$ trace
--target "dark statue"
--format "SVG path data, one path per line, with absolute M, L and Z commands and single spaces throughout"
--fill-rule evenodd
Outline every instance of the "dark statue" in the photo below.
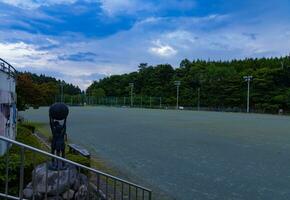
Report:
M 51 149 L 51 153 L 61 157 L 65 158 L 65 141 L 67 136 L 66 133 L 66 122 L 69 111 L 68 107 L 65 104 L 61 103 L 56 103 L 49 107 L 49 114 L 50 126 L 52 134 Z M 58 166 L 63 164 L 61 163 L 63 162 L 57 162 L 54 158 L 52 161 L 52 168 L 56 169 L 60 167 L 62 168 L 65 166 Z

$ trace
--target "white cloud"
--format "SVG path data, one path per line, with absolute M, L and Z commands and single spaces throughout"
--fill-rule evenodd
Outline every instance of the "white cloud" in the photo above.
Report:
M 106 14 L 110 16 L 112 16 L 116 15 L 120 13 L 134 13 L 144 8 L 145 7 L 140 7 L 140 1 L 138 4 L 138 0 L 100 0 L 101 6 L 101 7 Z
M 28 66 L 32 67 L 36 66 L 41 67 L 46 67 L 47 61 L 48 59 L 52 59 L 54 57 L 45 51 L 38 51 L 34 45 L 30 45 L 23 42 L 18 42 L 14 43 L 0 43 L 0 56 L 9 62 L 13 65 L 17 66 L 17 68 L 27 67 Z
M 150 17 L 137 22 L 131 29 L 119 32 L 113 35 L 97 39 L 89 39 L 77 34 L 71 35 L 51 36 L 4 30 L 0 31 L 0 56 L 9 62 L 19 69 L 22 67 L 30 71 L 54 74 L 58 78 L 63 78 L 67 81 L 78 85 L 83 89 L 90 84 L 94 77 L 90 74 L 97 74 L 108 75 L 125 73 L 136 70 L 139 63 L 146 62 L 153 65 L 163 63 L 168 63 L 176 67 L 182 59 L 186 58 L 190 59 L 228 59 L 249 57 L 276 56 L 287 54 L 290 50 L 289 32 L 290 28 L 289 24 L 268 25 L 270 24 L 251 25 L 233 24 L 226 26 L 216 26 L 217 23 L 223 22 L 229 20 L 229 16 L 219 15 L 211 15 L 198 18 L 194 17 Z M 71 55 L 79 52 L 91 52 L 97 55 L 94 62 L 75 62 L 71 60 L 59 60 L 58 55 Z M 50 49 L 42 48 L 49 45 L 56 46 Z M 255 33 L 255 39 L 248 36 Z
M 173 56 L 177 54 L 177 50 L 176 50 L 172 47 L 170 45 L 162 44 L 161 43 L 159 40 L 153 42 L 154 46 L 155 47 L 151 47 L 150 46 L 149 51 L 155 55 L 163 57 L 169 57 Z
M 17 7 L 25 9 L 35 9 L 41 6 L 45 6 L 57 4 L 70 4 L 75 2 L 78 0 L 42 0 L 38 1 L 32 0 L 0 0 L 0 2 L 1 2 Z

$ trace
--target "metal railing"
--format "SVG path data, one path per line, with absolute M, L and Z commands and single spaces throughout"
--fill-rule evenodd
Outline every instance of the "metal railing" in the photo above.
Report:
M 15 68 L 7 62 L 4 60 L 0 58 L 0 71 L 7 73 L 8 75 L 14 78 L 16 77 L 16 72 L 17 72 Z
M 24 199 L 23 195 L 23 191 L 25 182 L 24 182 L 25 151 L 29 151 L 34 154 L 39 154 L 46 157 L 46 158 L 53 159 L 64 162 L 68 165 L 74 166 L 77 170 L 77 173 L 81 173 L 81 170 L 85 170 L 90 173 L 90 180 L 88 190 L 89 190 L 89 194 L 87 199 L 114 200 L 152 200 L 152 191 L 149 189 L 131 182 L 122 179 L 100 171 L 86 166 L 63 158 L 46 152 L 41 150 L 16 141 L 10 139 L 2 136 L 0 136 L 0 140 L 6 142 L 7 147 L 11 145 L 15 145 L 20 148 L 19 176 L 19 186 L 18 195 L 9 194 L 9 150 L 6 152 L 4 160 L 5 160 L 5 189 L 4 193 L 0 193 L 0 199 Z M 48 162 L 46 162 L 46 191 L 44 195 L 44 199 L 48 198 L 47 190 L 47 186 Z M 32 182 L 33 200 L 36 193 L 33 180 Z M 33 159 L 33 165 L 35 168 L 35 159 Z M 58 175 L 60 170 L 58 167 L 57 171 Z M 70 170 L 72 168 L 67 168 Z M 59 181 L 57 179 L 57 184 Z M 35 170 L 32 171 L 35 173 Z

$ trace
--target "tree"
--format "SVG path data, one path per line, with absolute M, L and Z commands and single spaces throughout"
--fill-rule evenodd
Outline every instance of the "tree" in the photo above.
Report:
M 277 113 L 277 108 L 282 108 L 286 111 L 290 111 L 289 95 L 290 87 L 290 61 L 289 57 L 284 57 L 280 58 L 263 58 L 257 59 L 247 58 L 243 60 L 219 61 L 190 60 L 186 59 L 182 60 L 179 68 L 174 68 L 167 64 L 151 66 L 146 63 L 141 63 L 138 68 L 138 71 L 127 74 L 117 75 L 110 76 L 94 82 L 87 90 L 88 91 L 93 89 L 102 88 L 107 96 L 111 96 L 120 97 L 129 95 L 128 86 L 130 82 L 134 82 L 134 90 L 135 96 L 144 96 L 161 97 L 166 104 L 174 106 L 175 102 L 175 95 L 176 91 L 174 85 L 175 80 L 181 80 L 180 93 L 180 105 L 187 106 L 196 106 L 197 102 L 197 89 L 200 88 L 201 101 L 201 105 L 208 108 L 213 109 L 237 108 L 242 109 L 246 107 L 246 102 L 247 86 L 243 79 L 244 75 L 252 75 L 254 78 L 251 84 L 251 108 L 264 112 Z M 283 61 L 283 67 L 280 65 Z
M 92 96 L 98 98 L 106 96 L 105 93 L 104 89 L 100 88 L 95 88 L 97 89 L 93 89 L 92 92 Z

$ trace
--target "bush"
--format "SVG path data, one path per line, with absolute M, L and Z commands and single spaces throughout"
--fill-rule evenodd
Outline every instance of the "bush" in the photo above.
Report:
M 89 167 L 91 166 L 90 159 L 82 156 L 81 155 L 77 155 L 69 153 L 66 156 L 67 159 L 75 162 L 86 166 Z M 80 172 L 86 175 L 88 175 L 88 173 L 89 175 L 88 170 L 81 169 L 81 171 Z
M 29 123 L 25 122 L 21 123 L 21 126 L 18 127 L 23 127 L 29 129 L 30 131 L 30 132 L 34 133 L 35 131 L 35 126 Z
M 9 163 L 9 194 L 15 195 L 18 193 L 20 176 L 19 173 L 20 172 L 21 148 L 13 144 L 8 153 Z M 33 152 L 25 151 L 24 154 L 24 184 L 26 185 L 31 179 L 31 174 L 34 168 L 34 164 L 37 165 L 46 161 L 45 157 Z M 16 140 L 22 143 L 32 146 L 36 148 L 41 148 L 41 144 L 39 143 L 38 139 L 31 134 L 31 130 L 21 125 L 17 126 L 17 135 Z M 0 192 L 4 192 L 5 187 L 6 173 L 6 155 L 0 157 Z

